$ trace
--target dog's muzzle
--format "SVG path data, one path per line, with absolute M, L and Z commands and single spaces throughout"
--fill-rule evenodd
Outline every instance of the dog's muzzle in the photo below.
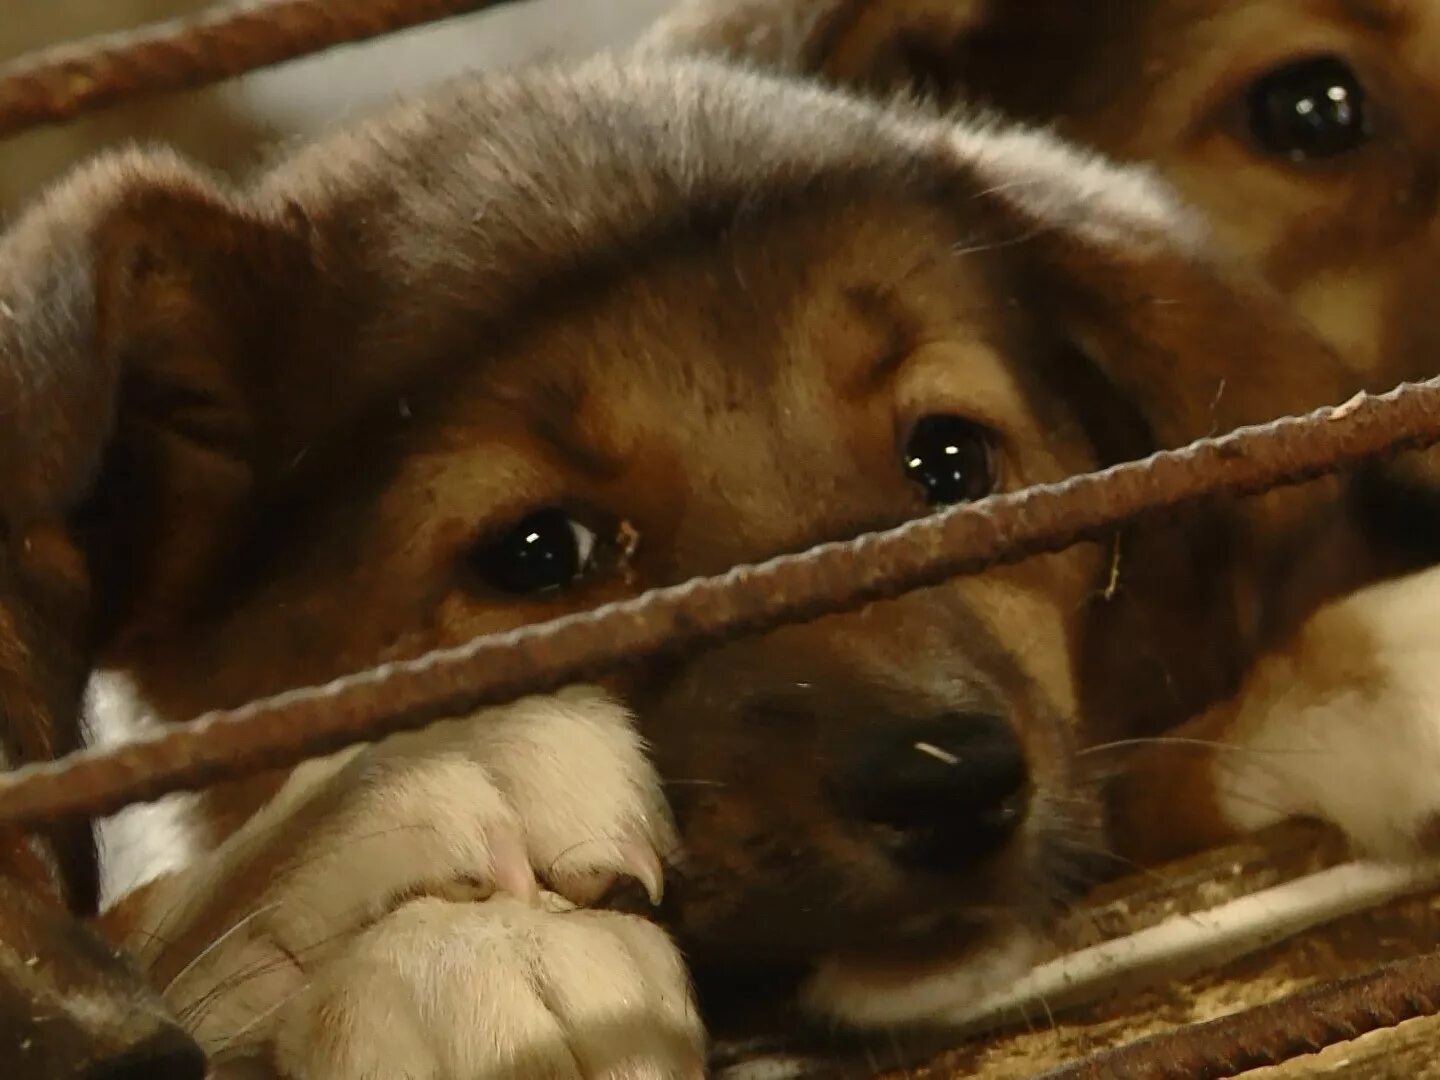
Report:
M 938 873 L 960 873 L 1002 849 L 1023 821 L 1031 793 L 1025 755 L 1011 725 L 1001 716 L 953 712 L 925 721 L 882 726 L 854 734 L 826 788 L 837 811 L 848 819 L 875 827 L 893 857 L 909 869 Z

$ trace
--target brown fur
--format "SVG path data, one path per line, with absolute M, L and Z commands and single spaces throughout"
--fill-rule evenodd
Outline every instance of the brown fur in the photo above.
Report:
M 26 481 L 4 492 L 6 519 L 60 529 L 88 559 L 84 661 L 127 672 L 167 722 L 690 577 L 908 519 L 926 508 L 899 461 L 905 430 L 922 415 L 959 413 L 993 430 L 1002 489 L 1055 480 L 1301 406 L 1337 401 L 1348 375 L 1268 291 L 1210 261 L 1187 216 L 1140 181 L 1099 167 L 1040 137 L 951 123 L 703 64 L 597 63 L 583 69 L 463 81 L 301 152 L 246 191 L 229 191 L 166 155 L 114 156 L 77 175 L 21 218 L 3 242 L 0 400 L 18 401 L 38 423 L 0 430 L 0 474 L 27 462 Z M 1109 613 L 1110 547 L 1088 545 L 751 641 L 642 666 L 611 679 L 653 743 L 688 853 L 664 915 L 696 960 L 729 968 L 842 960 L 919 972 L 970 954 L 1000 925 L 1037 923 L 1068 890 L 1094 836 L 1095 807 L 1072 752 L 1078 728 L 1097 717 L 1075 673 L 1100 656 L 1110 673 L 1158 688 L 1114 701 L 1122 727 L 1186 715 L 1236 684 L 1248 657 L 1277 631 L 1272 568 L 1317 531 L 1347 533 L 1333 482 L 1127 531 L 1120 545 L 1122 597 Z M 1030 769 L 1031 808 L 1011 841 L 952 872 L 914 871 L 891 857 L 886 831 L 845 814 L 826 793 L 883 737 L 909 723 L 994 715 L 1015 730 Z M 476 580 L 470 553 L 531 508 L 563 505 L 600 537 L 598 570 L 574 589 L 526 601 L 503 597 Z M 220 792 L 209 801 L 214 843 L 273 792 L 273 777 Z M 223 894 L 205 929 L 214 938 L 244 909 L 245 896 Z M 1171 615 L 1176 586 L 1185 588 L 1185 619 Z
M 1424 3 L 1355 0 L 1170 0 L 1138 5 L 1121 0 L 1080 5 L 1058 0 L 993 0 L 961 4 L 906 0 L 871 3 L 791 3 L 786 0 L 690 0 L 652 32 L 652 48 L 714 50 L 888 93 L 921 91 L 945 103 L 989 106 L 1115 156 L 1156 166 L 1189 202 L 1206 213 L 1220 246 L 1254 265 L 1346 356 L 1359 386 L 1378 391 L 1434 372 L 1435 332 L 1428 297 L 1436 259 L 1431 227 L 1440 191 L 1437 172 L 1433 42 L 1440 39 L 1440 18 Z M 1247 130 L 1243 97 L 1254 81 L 1290 61 L 1333 54 L 1354 71 L 1366 92 L 1373 134 L 1356 150 L 1325 161 L 1297 163 L 1267 153 Z
M 659 51 L 698 50 L 855 86 L 880 96 L 920 94 L 945 106 L 983 106 L 1050 127 L 1062 136 L 1155 167 L 1204 213 L 1221 250 L 1257 268 L 1345 357 L 1348 390 L 1386 390 L 1399 381 L 1435 374 L 1434 325 L 1427 296 L 1434 276 L 1436 203 L 1433 44 L 1440 25 L 1425 4 L 1334 0 L 1165 0 L 1148 4 L 1013 0 L 792 3 L 785 0 L 690 0 L 657 26 L 646 46 Z M 1293 591 L 1268 611 L 1263 640 L 1278 647 L 1323 596 L 1434 560 L 1440 546 L 1433 510 L 1433 455 L 1411 456 L 1386 466 L 1356 490 L 1367 534 L 1311 538 L 1301 563 L 1274 569 Z M 1256 79 L 1291 60 L 1331 53 L 1355 70 L 1368 96 L 1373 134 L 1361 147 L 1326 162 L 1298 163 L 1270 156 L 1246 130 L 1243 94 Z M 1158 747 L 1141 755 L 1118 790 L 1117 830 L 1137 849 L 1167 853 L 1216 838 L 1225 828 L 1206 807 L 1209 755 Z M 1095 678 L 1094 712 L 1128 716 L 1135 696 L 1163 703 L 1195 667 L 1161 658 L 1147 669 L 1117 677 L 1106 645 L 1083 668 Z M 1100 614 L 1119 640 L 1224 640 L 1194 623 L 1195 603 L 1178 602 L 1163 611 L 1121 603 Z M 1134 588 L 1151 577 L 1178 598 L 1206 590 L 1209 567 L 1197 570 L 1190 551 L 1175 565 L 1164 542 L 1133 554 Z M 1229 738 L 1237 698 L 1216 706 L 1187 730 L 1197 738 Z M 1304 368 L 1276 376 L 1275 413 L 1302 411 L 1295 389 L 1308 375 Z M 1154 808 L 1181 790 L 1189 826 Z M 1108 735 L 1124 737 L 1155 730 L 1128 722 Z

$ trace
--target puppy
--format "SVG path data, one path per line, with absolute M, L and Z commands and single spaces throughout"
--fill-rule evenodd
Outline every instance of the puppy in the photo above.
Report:
M 295 153 L 245 190 L 229 191 L 166 153 L 115 155 L 81 171 L 22 216 L 0 246 L 2 393 L 34 420 L 0 430 L 0 474 L 32 477 L 7 494 L 6 519 L 62 536 L 88 575 L 81 649 L 96 668 L 88 719 L 100 740 L 468 639 L 1126 459 L 1293 409 L 1340 401 L 1350 373 L 1268 290 L 1208 258 L 1201 229 L 1159 186 L 1030 131 L 932 116 L 707 63 L 628 59 L 459 81 Z M 945 1021 L 972 996 L 1017 974 L 1098 843 L 1099 808 L 1073 750 L 1085 727 L 1187 715 L 1233 691 L 1257 651 L 1284 630 L 1302 545 L 1351 533 L 1340 480 L 1138 526 L 1115 544 L 1090 544 L 735 644 L 653 660 L 568 692 L 477 715 L 106 823 L 111 923 L 216 1058 L 252 1058 L 294 1077 L 674 1076 L 702 1070 L 702 1036 L 679 944 L 703 991 L 751 979 L 788 988 L 813 1016 L 863 1027 Z M 1114 694 L 1115 712 L 1099 717 L 1084 672 L 1100 656 L 1117 679 L 1168 673 L 1166 699 Z M 162 813 L 199 854 L 149 859 L 129 840 L 155 834 Z M 603 897 L 631 879 L 660 906 L 652 918 L 604 909 Z
M 1033 0 L 1014 2 L 689 0 L 654 28 L 646 49 L 719 53 L 763 67 L 850 85 L 877 96 L 919 95 L 945 106 L 984 105 L 1161 172 L 1186 201 L 1204 213 L 1220 250 L 1258 270 L 1344 358 L 1350 391 L 1383 389 L 1435 373 L 1435 321 L 1424 298 L 1436 271 L 1434 133 L 1427 119 L 1436 75 L 1427 48 L 1440 38 L 1440 14 L 1424 3 L 1278 0 L 1072 4 Z M 1434 796 L 1426 754 L 1435 741 L 1430 637 L 1421 631 L 1440 583 L 1424 570 L 1407 585 L 1381 587 L 1327 613 L 1262 664 L 1242 695 L 1209 709 L 1185 731 L 1198 745 L 1153 746 L 1128 768 L 1115 793 L 1118 837 L 1132 854 L 1169 855 L 1295 813 L 1334 818 L 1374 850 L 1394 855 L 1434 846 Z M 1312 598 L 1428 566 L 1440 558 L 1436 455 L 1425 453 L 1385 463 L 1352 489 L 1370 555 L 1358 562 L 1347 545 L 1315 545 L 1301 579 L 1318 575 L 1330 584 L 1301 589 L 1304 599 L 1281 622 L 1297 626 Z M 1373 736 L 1381 730 L 1398 753 L 1422 755 L 1403 783 Z M 1144 687 L 1111 678 L 1102 659 L 1085 669 L 1127 695 Z M 1157 668 L 1148 693 L 1162 698 L 1170 673 Z M 1172 828 L 1157 832 L 1149 817 L 1163 808 Z M 1299 412 L 1301 404 L 1276 401 L 1277 412 Z M 1232 747 L 1211 754 L 1198 741 Z

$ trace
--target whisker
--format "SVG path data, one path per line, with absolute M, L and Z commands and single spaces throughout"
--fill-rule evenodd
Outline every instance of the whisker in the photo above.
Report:
M 234 936 L 256 920 L 282 906 L 278 901 L 258 908 L 246 915 L 204 947 L 169 980 L 162 991 L 162 995 L 169 993 L 185 976 Z
M 1042 993 L 1036 993 L 1036 999 L 1045 1012 L 1047 1025 L 1047 1030 L 1053 1032 L 1059 1028 L 1053 1011 L 1046 995 Z
M 211 1056 L 215 1057 L 227 1052 L 250 1032 L 294 1001 L 309 989 L 308 983 L 259 1013 L 211 1051 Z
M 214 1005 L 232 991 L 277 968 L 278 962 L 274 957 L 256 961 L 247 966 L 229 974 L 196 998 L 182 1007 L 175 1007 L 176 1018 L 186 1030 L 194 1032 L 213 1009 Z
M 954 244 L 950 250 L 952 256 L 959 258 L 975 254 L 983 254 L 1021 246 L 1049 233 L 1059 231 L 1057 226 L 1048 224 L 1033 228 L 1014 236 L 999 240 L 968 244 Z
M 1047 179 L 1040 177 L 1027 177 L 1020 177 L 984 188 L 974 193 L 971 197 L 975 201 L 994 195 L 1003 193 L 1010 190 L 1027 187 L 1034 187 L 1049 183 Z
M 302 973 L 306 971 L 303 961 L 306 957 L 349 936 L 354 936 L 359 932 L 349 929 L 343 929 L 321 938 L 298 950 L 293 950 L 276 940 L 269 943 L 283 955 L 276 957 L 259 960 L 224 977 L 201 996 L 180 1011 L 182 1016 L 192 1016 L 197 1008 L 201 1008 L 217 997 L 231 992 L 252 979 L 289 965 Z
M 350 931 L 342 931 L 321 939 L 298 951 L 293 951 L 278 945 L 284 955 L 258 961 L 227 976 L 182 1010 L 177 1010 L 177 1017 L 186 1029 L 193 1032 L 224 998 L 255 979 L 288 966 L 305 973 L 301 959 L 308 954 L 315 952 L 347 936 Z
M 1233 800 L 1256 807 L 1274 814 L 1279 818 L 1294 816 L 1300 812 L 1294 808 L 1282 805 L 1230 787 L 1221 787 L 1218 792 L 1227 799 Z
M 1167 745 L 1216 750 L 1260 756 L 1271 756 L 1285 754 L 1310 754 L 1321 752 L 1313 748 L 1260 748 L 1217 740 L 1178 736 L 1155 736 L 1130 738 L 1097 744 L 1078 750 L 1076 756 L 1082 758 L 1090 755 L 1149 745 Z

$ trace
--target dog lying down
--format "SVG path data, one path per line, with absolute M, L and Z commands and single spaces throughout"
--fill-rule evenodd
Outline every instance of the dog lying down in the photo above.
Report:
M 956 121 L 701 62 L 631 59 L 462 80 L 298 151 L 243 191 L 229 191 L 164 152 L 103 158 L 51 191 L 8 231 L 0 257 L 2 395 L 28 418 L 0 432 L 8 547 L 42 566 L 26 579 L 96 669 L 87 717 L 100 741 L 429 649 L 1141 455 L 1212 432 L 1342 400 L 1348 372 L 1270 293 L 1207 256 L 1201 230 L 1153 182 L 1014 127 Z M 1195 768 L 1115 793 L 1121 841 L 1140 852 L 1198 844 L 1268 814 L 1319 813 L 1386 851 L 1415 852 L 1432 836 L 1434 744 L 1414 697 L 1425 688 L 1429 593 L 1383 586 L 1311 613 L 1371 568 L 1343 497 L 1363 476 L 1198 509 L 1089 544 L 752 640 L 637 665 L 589 685 L 450 722 L 260 779 L 122 814 L 102 829 L 108 928 L 219 1064 L 247 1058 L 293 1078 L 701 1075 L 706 1023 L 724 1026 L 728 990 L 764 985 L 822 1024 L 883 1030 L 948 1022 L 970 999 L 1024 971 L 1051 918 L 1088 880 L 1105 817 L 1086 741 L 1207 711 L 1236 748 L 1314 738 L 1322 719 L 1340 754 L 1238 755 L 1243 769 Z M 1171 696 L 1126 695 L 1159 664 Z M 1344 581 L 1317 552 L 1353 551 Z M 642 916 L 621 899 L 633 883 L 654 905 Z M 1394 748 L 1370 752 L 1377 723 L 1394 732 Z
M 1435 134 L 1428 119 L 1437 84 L 1435 43 L 1440 42 L 1440 9 L 1416 0 L 1166 0 L 1138 5 L 1122 0 L 1076 5 L 1060 0 L 875 0 L 683 0 L 650 32 L 645 49 L 713 54 L 802 77 L 821 78 L 882 98 L 917 94 L 941 107 L 985 105 L 1023 123 L 1044 124 L 1067 140 L 1156 170 L 1205 220 L 1218 248 L 1259 272 L 1313 329 L 1339 350 L 1349 373 L 1346 392 L 1382 390 L 1436 373 L 1437 323 L 1428 299 L 1437 264 Z M 1440 455 L 1430 451 L 1384 462 L 1382 482 L 1365 484 L 1359 510 L 1368 543 L 1391 573 L 1430 567 L 1440 558 Z M 1174 743 L 1151 745 L 1131 767 L 1166 801 L 1174 776 L 1197 768 L 1197 747 Z M 1428 797 L 1428 786 L 1407 793 L 1400 808 L 1363 785 L 1353 793 L 1374 841 Z M 1336 797 L 1305 780 L 1264 801 L 1315 808 Z M 1168 698 L 1171 671 L 1154 664 L 1122 692 Z M 1223 712 L 1196 719 L 1180 736 L 1227 742 L 1231 718 Z M 1296 743 L 1287 719 L 1255 740 L 1276 750 Z M 1260 803 L 1230 815 L 1256 824 L 1275 815 Z M 1240 759 L 1222 752 L 1206 768 L 1228 773 Z M 1435 692 L 1422 685 L 1412 688 L 1424 713 Z M 1355 747 L 1364 760 L 1384 749 Z M 1349 557 L 1337 549 L 1330 574 Z M 1418 596 L 1438 587 L 1419 578 Z

